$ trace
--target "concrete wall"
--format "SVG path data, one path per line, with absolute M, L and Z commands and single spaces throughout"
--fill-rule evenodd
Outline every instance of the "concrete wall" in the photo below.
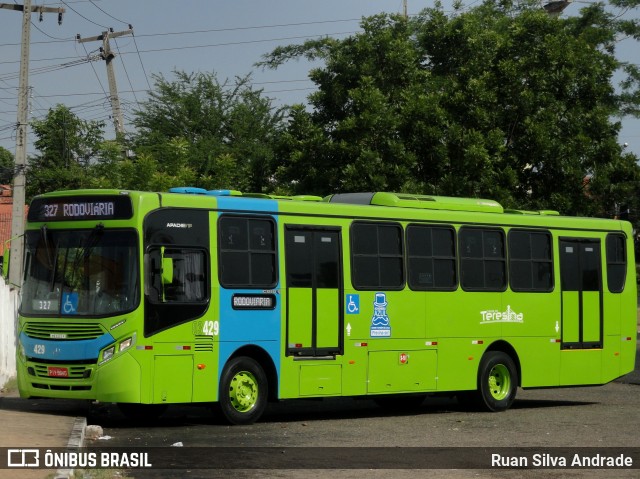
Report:
M 17 313 L 19 302 L 19 295 L 17 289 L 11 289 L 6 283 L 4 279 L 0 275 L 0 387 L 4 386 L 9 379 L 16 376 L 16 341 Z

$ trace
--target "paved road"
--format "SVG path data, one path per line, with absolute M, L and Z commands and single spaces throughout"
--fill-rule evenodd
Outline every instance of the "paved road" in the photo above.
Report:
M 454 399 L 443 397 L 427 399 L 419 408 L 402 411 L 381 410 L 372 400 L 337 399 L 289 401 L 271 405 L 260 422 L 251 426 L 231 427 L 222 423 L 207 409 L 195 406 L 171 408 L 162 419 L 153 424 L 134 423 L 124 418 L 113 406 L 92 411 L 88 422 L 100 424 L 111 439 L 95 442 L 100 446 L 139 448 L 151 446 L 170 446 L 180 442 L 186 447 L 325 447 L 340 446 L 344 448 L 379 447 L 477 447 L 488 448 L 511 447 L 541 449 L 551 447 L 575 448 L 640 447 L 640 369 L 620 380 L 601 387 L 520 391 L 512 409 L 503 413 L 480 413 L 464 411 Z M 410 472 L 414 477 L 450 477 L 639 477 L 640 470 L 564 470 L 560 472 L 548 470 L 461 470 L 444 471 L 422 470 Z M 374 469 L 363 470 L 274 470 L 262 471 L 248 470 L 216 471 L 192 469 L 179 472 L 187 478 L 226 477 L 231 474 L 237 477 L 301 477 L 388 477 L 391 471 Z M 156 471 L 133 471 L 135 478 L 175 477 L 176 471 Z M 238 464 L 246 464 L 249 458 L 237 457 Z

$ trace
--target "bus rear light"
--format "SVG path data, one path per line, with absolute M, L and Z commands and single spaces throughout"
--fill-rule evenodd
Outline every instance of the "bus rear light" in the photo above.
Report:
M 294 347 L 297 348 L 301 348 L 304 346 L 300 343 L 296 343 Z
M 549 341 L 552 343 L 561 343 L 561 339 L 553 338 Z

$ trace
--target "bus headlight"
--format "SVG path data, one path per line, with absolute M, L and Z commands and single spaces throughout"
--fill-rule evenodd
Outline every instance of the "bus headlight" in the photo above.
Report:
M 112 358 L 114 354 L 115 350 L 115 346 L 111 346 L 103 351 L 103 361 L 105 361 Z
M 119 347 L 119 352 L 125 351 L 126 349 L 130 348 L 133 342 L 133 337 L 130 337 L 120 342 Z

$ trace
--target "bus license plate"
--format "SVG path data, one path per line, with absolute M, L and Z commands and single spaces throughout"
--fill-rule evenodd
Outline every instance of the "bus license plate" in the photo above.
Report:
M 66 378 L 70 376 L 69 375 L 68 368 L 58 367 L 48 367 L 48 375 L 51 377 L 62 377 Z

